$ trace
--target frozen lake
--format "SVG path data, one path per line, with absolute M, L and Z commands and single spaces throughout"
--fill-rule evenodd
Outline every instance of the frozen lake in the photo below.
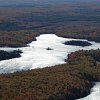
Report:
M 1 47 L 0 50 L 12 51 L 15 50 L 19 49 L 22 50 L 23 53 L 22 53 L 20 58 L 16 58 L 7 60 L 0 61 L 0 73 L 12 73 L 16 71 L 31 69 L 39 68 L 48 67 L 61 64 L 64 64 L 68 54 L 75 51 L 80 50 L 87 50 L 100 48 L 100 44 L 99 43 L 91 42 L 89 42 L 93 45 L 89 46 L 86 46 L 86 47 L 66 45 L 64 43 L 65 41 L 76 40 L 80 40 L 80 39 L 71 39 L 59 37 L 53 34 L 43 34 L 45 35 L 41 35 L 37 37 L 36 36 L 37 41 L 34 41 L 29 44 L 28 45 L 27 47 L 17 48 L 7 48 Z M 48 47 L 52 49 L 53 50 L 47 50 Z M 82 40 L 82 38 L 81 41 L 88 41 L 86 40 Z
M 64 42 L 74 40 L 88 41 L 86 40 L 80 39 L 72 39 L 59 37 L 53 34 L 44 34 L 37 37 L 36 36 L 37 41 L 34 41 L 27 45 L 29 46 L 20 48 L 15 48 L 1 47 L 0 50 L 2 50 L 11 51 L 19 49 L 22 50 L 23 53 L 22 53 L 20 58 L 16 58 L 7 60 L 0 61 L 0 73 L 12 73 L 18 71 L 32 69 L 39 68 L 48 67 L 52 66 L 66 63 L 65 60 L 66 59 L 68 54 L 72 52 L 74 52 L 80 50 L 85 50 L 96 49 L 100 48 L 100 43 L 98 43 L 90 41 L 88 42 L 92 44 L 93 45 L 84 47 L 78 46 L 65 45 Z M 84 98 L 78 100 L 100 100 L 100 83 L 97 83 L 93 88 L 90 95 Z M 52 49 L 51 50 L 47 50 L 48 47 Z

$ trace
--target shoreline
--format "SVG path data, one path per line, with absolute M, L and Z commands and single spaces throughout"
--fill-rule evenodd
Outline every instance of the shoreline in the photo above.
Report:
M 60 37 L 67 38 L 78 39 L 82 39 L 87 40 L 93 42 L 91 41 L 95 42 L 100 43 L 100 41 L 92 39 L 92 38 L 81 37 L 71 36 L 67 36 L 67 33 L 66 36 L 61 35 L 57 34 L 56 35 Z M 74 33 L 73 32 L 73 34 L 74 34 Z
M 7 47 L 16 48 L 23 47 L 27 47 L 27 44 L 31 43 L 32 41 L 36 41 L 36 37 L 41 36 L 39 35 L 50 34 L 54 34 L 58 36 L 59 37 L 71 39 L 81 39 L 86 40 L 92 42 L 100 43 L 100 41 L 92 39 L 92 38 L 79 37 L 73 36 L 67 36 L 67 33 L 66 36 L 64 36 L 61 34 L 62 35 L 55 33 L 50 32 L 52 33 L 47 33 L 43 32 L 45 33 L 38 33 L 32 36 L 33 38 L 30 40 L 25 44 L 24 43 L 22 47 L 22 45 L 17 45 L 19 46 L 10 44 L 8 45 L 0 44 L 0 47 Z M 74 33 L 73 32 L 73 34 L 74 34 Z

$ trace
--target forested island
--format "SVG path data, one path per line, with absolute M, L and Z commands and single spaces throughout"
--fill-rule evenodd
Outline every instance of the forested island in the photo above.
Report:
M 88 46 L 93 45 L 87 41 L 77 41 L 71 40 L 73 41 L 68 41 L 63 44 L 68 45 L 80 46 L 85 47 L 83 46 Z
M 23 52 L 20 50 L 16 50 L 8 52 L 9 51 L 0 50 L 0 61 L 3 60 L 5 60 L 15 58 L 21 57 L 21 55 L 19 55 Z

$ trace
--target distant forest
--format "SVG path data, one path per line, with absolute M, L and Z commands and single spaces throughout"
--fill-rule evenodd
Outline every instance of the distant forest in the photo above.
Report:
M 10 46 L 14 47 L 27 46 L 25 45 L 33 40 L 35 40 L 35 37 L 40 34 L 55 34 L 59 36 L 70 38 L 82 38 L 95 41 L 100 42 L 100 3 L 92 1 L 88 3 L 84 3 L 83 1 L 79 2 L 76 1 L 76 3 L 74 2 L 69 3 L 69 2 L 54 5 L 40 6 L 25 6 L 21 7 L 19 6 L 11 7 L 13 6 L 4 7 L 0 7 L 0 46 Z M 23 40 L 22 38 L 23 36 Z

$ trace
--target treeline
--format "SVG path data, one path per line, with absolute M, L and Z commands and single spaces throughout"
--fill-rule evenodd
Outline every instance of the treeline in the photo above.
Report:
M 0 31 L 0 47 L 5 47 L 3 46 L 12 47 L 22 47 L 27 46 L 27 44 L 34 40 L 35 42 L 36 39 L 35 38 L 38 34 L 38 33 L 31 30 L 21 30 L 19 31 L 8 31 L 10 32 L 4 31 Z
M 95 50 L 93 50 L 85 51 L 85 55 L 88 56 L 90 55 L 92 57 L 98 62 L 100 62 L 100 49 L 97 49 L 95 53 Z
M 20 50 L 16 50 L 8 52 L 3 50 L 0 50 L 0 61 L 3 60 L 5 60 L 15 58 L 21 57 L 22 56 L 19 54 L 23 52 Z
M 83 54 L 88 57 L 90 56 L 94 61 L 99 62 L 100 62 L 100 49 L 96 49 L 98 50 L 82 50 L 75 52 L 79 54 L 77 55 L 81 54 L 79 55 Z M 75 55 L 73 56 L 76 57 L 75 54 L 76 53 L 71 53 Z M 69 55 L 71 55 L 70 53 Z M 71 57 L 70 56 L 70 58 L 71 58 Z
M 92 63 L 94 62 L 93 57 L 95 56 L 91 56 L 91 53 L 85 54 L 85 52 L 96 52 L 100 52 L 100 50 L 92 51 L 83 51 L 81 50 L 70 54 L 70 58 L 69 59 L 73 58 L 73 60 L 69 60 L 71 61 L 65 64 L 41 69 L 37 69 L 19 72 L 14 73 L 10 74 L 4 74 L 0 75 L 0 99 L 3 100 L 43 100 L 75 100 L 76 98 L 80 98 L 85 96 L 89 94 L 90 92 L 91 87 L 94 85 L 94 81 L 100 81 L 100 62 L 98 62 L 98 64 L 94 66 Z M 96 53 L 98 54 L 100 53 Z M 92 68 L 91 66 L 92 64 Z

